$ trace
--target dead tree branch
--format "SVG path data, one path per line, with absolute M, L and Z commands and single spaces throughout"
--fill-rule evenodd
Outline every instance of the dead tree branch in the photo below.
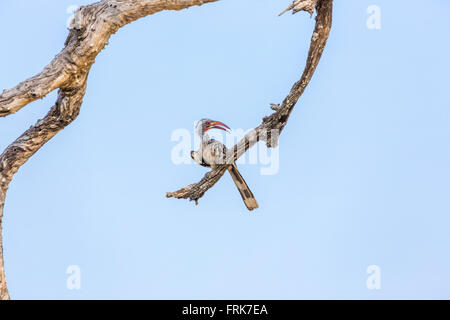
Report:
M 318 1 L 316 0 L 295 0 L 289 7 L 279 14 L 279 16 L 283 15 L 285 13 L 290 10 L 294 11 L 292 13 L 294 14 L 300 11 L 306 11 L 310 13 L 311 15 L 313 14 L 316 7 Z
M 16 112 L 31 102 L 42 98 L 55 89 L 59 89 L 57 101 L 46 116 L 25 132 L 0 155 L 0 300 L 10 299 L 5 276 L 1 230 L 4 205 L 7 190 L 13 176 L 22 165 L 49 140 L 68 125 L 78 116 L 86 90 L 87 77 L 96 57 L 108 43 L 110 36 L 123 26 L 140 18 L 165 10 L 179 10 L 212 2 L 216 0 L 103 0 L 96 3 L 78 9 L 69 29 L 69 34 L 63 50 L 38 74 L 8 90 L 4 90 L 0 97 L 0 116 L 4 117 Z
M 53 90 L 59 89 L 57 101 L 45 117 L 32 126 L 10 145 L 5 150 L 0 156 L 0 299 L 10 299 L 5 278 L 1 233 L 4 204 L 9 184 L 19 168 L 50 139 L 76 119 L 80 111 L 86 88 L 88 75 L 96 57 L 108 43 L 110 36 L 123 26 L 140 18 L 165 10 L 180 10 L 189 7 L 217 1 L 216 0 L 102 0 L 91 5 L 82 7 L 77 11 L 70 27 L 64 49 L 38 74 L 8 90 L 4 90 L 0 96 L 0 116 L 3 117 L 16 112 L 31 102 L 44 97 Z M 326 43 L 331 26 L 332 0 L 297 0 L 287 9 L 296 12 L 303 10 L 311 12 L 315 6 L 317 11 L 316 26 L 312 38 L 306 67 L 301 79 L 297 82 L 281 105 L 272 107 L 277 111 L 263 119 L 262 124 L 244 137 L 231 151 L 227 157 L 227 161 L 238 158 L 260 140 L 265 140 L 268 147 L 275 146 L 278 141 L 278 133 L 282 131 L 294 106 L 308 84 L 314 72 Z M 224 166 L 219 166 L 207 174 L 199 183 L 188 186 L 174 193 L 168 193 L 167 197 L 186 198 L 196 201 L 221 178 L 224 172 Z
M 225 163 L 229 163 L 233 160 L 236 160 L 259 141 L 262 140 L 266 142 L 267 147 L 277 147 L 279 135 L 285 126 L 294 107 L 310 81 L 315 71 L 321 57 L 331 29 L 332 23 L 332 12 L 333 0 L 296 0 L 286 11 L 293 9 L 293 13 L 303 10 L 310 12 L 315 8 L 317 12 L 315 28 L 312 36 L 306 64 L 304 71 L 299 81 L 295 83 L 291 90 L 280 106 L 272 104 L 271 108 L 276 111 L 269 116 L 265 117 L 260 125 L 248 133 L 230 150 Z M 222 177 L 226 169 L 226 164 L 218 166 L 209 172 L 197 183 L 189 185 L 175 192 L 168 192 L 165 196 L 181 199 L 188 199 L 196 202 Z

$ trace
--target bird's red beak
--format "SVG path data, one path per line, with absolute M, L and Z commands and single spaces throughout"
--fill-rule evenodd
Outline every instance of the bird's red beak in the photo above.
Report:
M 219 121 L 208 121 L 206 124 L 204 131 L 205 132 L 211 129 L 218 129 L 223 130 L 229 133 L 231 129 L 225 124 Z

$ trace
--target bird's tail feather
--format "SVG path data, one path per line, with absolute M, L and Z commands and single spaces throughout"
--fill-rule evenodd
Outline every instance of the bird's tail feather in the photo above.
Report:
M 258 208 L 258 204 L 253 194 L 249 188 L 247 184 L 237 168 L 236 164 L 233 163 L 233 164 L 228 167 L 228 170 L 241 195 L 242 198 L 248 210 L 252 210 Z

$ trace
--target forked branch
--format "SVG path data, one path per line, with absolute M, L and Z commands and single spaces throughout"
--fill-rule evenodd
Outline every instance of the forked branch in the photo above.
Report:
M 272 105 L 272 108 L 275 112 L 264 118 L 261 124 L 253 130 L 246 134 L 230 151 L 225 163 L 236 160 L 259 141 L 262 140 L 266 142 L 267 147 L 277 147 L 279 135 L 285 126 L 294 107 L 310 81 L 315 71 L 321 57 L 331 29 L 332 23 L 332 12 L 333 0 L 297 0 L 285 11 L 293 9 L 293 13 L 303 10 L 310 12 L 314 7 L 317 12 L 315 28 L 312 36 L 305 68 L 300 80 L 294 84 L 291 90 L 281 105 Z M 216 167 L 205 175 L 199 182 L 189 185 L 175 192 L 169 192 L 165 195 L 170 198 L 187 199 L 192 200 L 196 202 L 222 177 L 226 169 L 226 165 L 224 164 Z
M 57 133 L 68 125 L 78 116 L 86 89 L 88 73 L 96 57 L 107 44 L 109 39 L 118 29 L 135 20 L 165 10 L 180 10 L 189 7 L 217 1 L 218 0 L 103 0 L 90 5 L 82 7 L 77 11 L 69 29 L 69 34 L 64 48 L 39 74 L 28 79 L 9 90 L 4 90 L 0 96 L 0 116 L 4 117 L 17 111 L 31 102 L 44 97 L 53 90 L 59 89 L 58 99 L 47 115 L 24 133 L 0 155 L 0 299 L 10 299 L 5 278 L 1 233 L 4 204 L 8 186 L 17 170 L 36 152 Z
M 0 155 L 0 299 L 9 299 L 5 276 L 1 234 L 3 211 L 7 189 L 14 175 L 23 164 L 49 140 L 73 121 L 78 116 L 86 90 L 88 74 L 97 56 L 108 43 L 110 36 L 123 26 L 142 17 L 166 10 L 179 10 L 193 6 L 200 5 L 219 0 L 102 0 L 91 5 L 82 7 L 75 14 L 64 49 L 37 75 L 0 94 L 0 118 L 16 112 L 31 102 L 44 97 L 53 90 L 59 89 L 58 99 L 46 116 L 25 132 Z M 265 140 L 268 147 L 276 145 L 278 137 L 272 131 L 281 132 L 285 125 L 294 106 L 308 84 L 314 72 L 326 43 L 331 26 L 332 0 L 297 0 L 287 9 L 295 12 L 305 10 L 310 12 L 315 7 L 317 11 L 316 25 L 311 42 L 306 68 L 300 80 L 293 87 L 290 93 L 279 107 L 275 107 L 276 112 L 263 119 L 263 123 L 252 131 L 233 148 L 228 159 L 236 159 L 249 149 L 259 140 Z M 199 183 L 191 185 L 167 196 L 179 198 L 188 198 L 196 201 L 221 178 L 224 172 L 224 167 L 220 166 L 206 174 Z

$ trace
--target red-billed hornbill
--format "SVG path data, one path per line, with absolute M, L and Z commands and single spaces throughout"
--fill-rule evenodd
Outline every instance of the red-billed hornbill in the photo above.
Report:
M 228 132 L 230 128 L 225 124 L 221 122 L 208 119 L 201 119 L 196 126 L 196 133 L 201 137 L 201 143 L 199 151 L 191 151 L 191 158 L 197 163 L 203 166 L 213 168 L 218 164 L 226 164 L 227 149 L 225 145 L 218 141 L 210 138 L 207 133 L 208 130 L 213 129 L 219 129 Z M 233 180 L 236 185 L 247 208 L 251 210 L 258 208 L 257 202 L 244 179 L 238 170 L 235 162 L 234 161 L 230 164 L 228 164 L 227 168 Z

